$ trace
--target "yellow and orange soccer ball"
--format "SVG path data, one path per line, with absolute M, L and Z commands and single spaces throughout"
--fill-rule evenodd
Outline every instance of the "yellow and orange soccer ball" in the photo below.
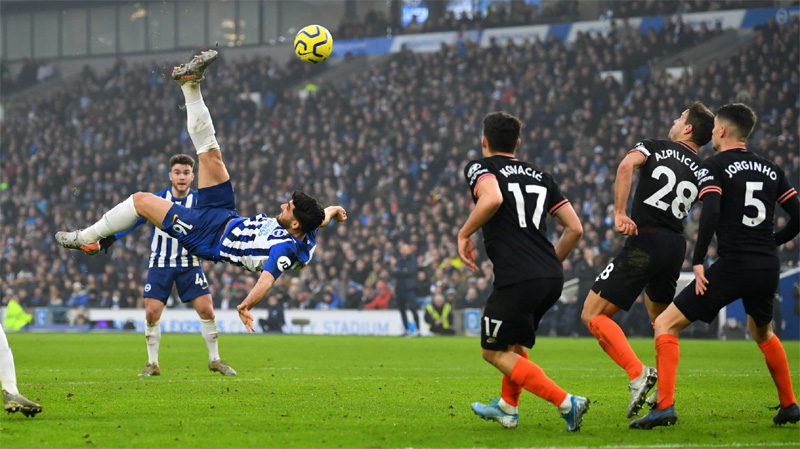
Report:
M 333 40 L 331 34 L 325 27 L 318 25 L 310 25 L 303 28 L 298 32 L 294 41 L 295 54 L 302 60 L 306 62 L 315 64 L 323 61 L 331 55 L 333 46 Z

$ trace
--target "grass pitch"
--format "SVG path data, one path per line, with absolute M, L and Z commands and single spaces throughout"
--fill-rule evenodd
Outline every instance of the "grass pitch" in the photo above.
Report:
M 161 377 L 137 378 L 147 359 L 143 335 L 134 334 L 9 334 L 21 393 L 42 404 L 45 411 L 33 419 L 18 414 L 0 416 L 0 445 L 3 449 L 48 447 L 195 448 L 284 447 L 288 448 L 523 447 L 800 447 L 800 426 L 773 427 L 771 406 L 778 405 L 777 395 L 761 354 L 754 342 L 682 340 L 676 403 L 679 419 L 676 426 L 643 431 L 628 430 L 625 415 L 628 398 L 626 375 L 604 353 L 594 339 L 541 338 L 530 356 L 563 388 L 593 400 L 580 433 L 570 434 L 553 406 L 525 391 L 520 401 L 520 426 L 513 431 L 475 417 L 469 403 L 500 394 L 500 374 L 481 359 L 477 338 L 423 338 L 221 335 L 220 353 L 240 374 L 230 379 L 208 371 L 205 344 L 199 335 L 163 334 L 160 355 Z M 785 346 L 795 387 L 800 391 L 800 343 L 786 341 Z M 631 343 L 644 363 L 654 363 L 653 341 L 639 338 Z

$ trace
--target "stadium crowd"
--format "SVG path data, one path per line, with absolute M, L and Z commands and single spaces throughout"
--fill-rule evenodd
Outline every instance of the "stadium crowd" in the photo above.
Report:
M 479 140 L 483 115 L 492 110 L 505 110 L 523 119 L 522 157 L 553 173 L 584 222 L 585 235 L 574 254 L 564 262 L 566 279 L 579 278 L 579 294 L 564 299 L 545 324 L 554 332 L 571 334 L 581 328 L 578 317 L 587 286 L 624 241 L 613 229 L 613 187 L 617 164 L 640 138 L 665 138 L 671 123 L 692 100 L 701 99 L 713 109 L 734 100 L 749 103 L 760 117 L 749 147 L 776 161 L 795 184 L 800 177 L 798 141 L 800 25 L 795 15 L 791 24 L 764 29 L 730 59 L 714 61 L 706 70 L 676 79 L 665 73 L 653 73 L 625 89 L 612 77 L 600 78 L 602 70 L 623 70 L 627 79 L 662 50 L 649 36 L 583 35 L 571 46 L 555 40 L 487 49 L 465 41 L 432 54 L 396 53 L 387 64 L 373 66 L 338 87 L 323 85 L 305 101 L 288 88 L 295 76 L 292 69 L 261 57 L 217 62 L 204 83 L 204 97 L 215 120 L 217 134 L 236 189 L 239 214 L 276 213 L 294 189 L 306 191 L 324 203 L 345 205 L 351 219 L 320 231 L 314 261 L 302 272 L 282 275 L 272 292 L 283 305 L 296 308 L 385 307 L 391 304 L 392 268 L 398 241 L 412 243 L 420 267 L 417 296 L 422 303 L 441 293 L 457 307 L 480 306 L 491 290 L 491 267 L 483 254 L 480 273 L 467 272 L 457 254 L 456 235 L 472 205 L 462 172 L 466 161 L 481 157 Z M 86 70 L 78 81 L 42 98 L 10 98 L 3 106 L 0 208 L 0 293 L 3 303 L 14 297 L 25 307 L 142 307 L 142 289 L 150 252 L 148 232 L 139 230 L 96 257 L 60 250 L 53 240 L 54 231 L 79 227 L 96 220 L 110 207 L 136 191 L 157 191 L 167 187 L 168 157 L 178 153 L 195 154 L 186 131 L 181 92 L 162 68 L 122 62 L 107 74 Z M 204 263 L 216 309 L 234 308 L 253 286 L 256 277 L 230 265 Z M 785 266 L 798 265 L 797 239 L 779 251 Z M 686 227 L 690 255 L 696 235 L 699 209 L 695 207 Z M 547 227 L 554 240 L 561 231 L 552 219 Z M 704 159 L 713 153 L 707 145 L 700 153 Z
M 338 26 L 336 35 L 341 38 L 350 39 L 370 37 L 381 37 L 429 32 L 456 31 L 516 26 L 573 22 L 581 19 L 578 0 L 562 0 L 543 4 L 541 8 L 538 4 L 523 2 L 496 2 L 489 5 L 484 12 L 476 11 L 469 13 L 465 11 L 458 13 L 451 10 L 442 11 L 442 17 L 432 17 L 421 22 L 416 16 L 405 26 L 394 24 L 381 12 L 370 9 L 362 19 L 355 15 L 347 15 Z M 597 2 L 600 17 L 594 18 L 603 20 L 653 16 L 676 15 L 676 19 L 680 21 L 680 14 L 697 12 L 770 7 L 788 3 L 780 0 L 767 1 L 761 0 L 668 0 L 633 1 L 606 0 Z

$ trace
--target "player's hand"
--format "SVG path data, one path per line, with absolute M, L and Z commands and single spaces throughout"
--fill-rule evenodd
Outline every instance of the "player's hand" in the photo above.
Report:
M 252 333 L 255 331 L 254 326 L 254 318 L 253 316 L 244 304 L 240 304 L 237 308 L 239 315 L 240 320 L 241 320 L 247 329 L 248 333 Z
M 476 248 L 474 243 L 470 237 L 462 237 L 460 234 L 458 237 L 458 249 L 459 255 L 462 260 L 467 266 L 470 269 L 475 272 L 477 272 L 478 268 L 475 263 L 476 258 L 477 254 Z
M 339 206 L 335 206 L 335 215 L 331 218 L 334 220 L 338 222 L 343 222 L 347 220 L 347 215 L 346 211 L 343 207 Z
M 709 282 L 705 276 L 704 271 L 704 265 L 701 264 L 693 266 L 693 270 L 695 275 L 695 290 L 697 295 L 703 295 L 707 289 L 707 286 Z
M 615 228 L 617 232 L 627 236 L 638 235 L 638 228 L 635 222 L 625 214 L 619 214 L 614 217 L 615 224 Z

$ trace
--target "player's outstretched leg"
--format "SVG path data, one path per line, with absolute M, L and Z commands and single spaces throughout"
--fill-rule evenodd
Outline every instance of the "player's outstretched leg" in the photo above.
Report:
M 516 428 L 518 424 L 519 417 L 518 413 L 507 413 L 501 408 L 500 399 L 495 397 L 496 398 L 490 399 L 490 404 L 485 404 L 477 402 L 471 404 L 471 408 L 476 415 L 485 420 L 491 420 L 499 422 L 503 427 L 511 429 Z
M 2 391 L 3 401 L 3 407 L 6 412 L 10 414 L 11 413 L 20 412 L 27 417 L 33 417 L 42 411 L 42 406 L 28 399 L 19 393 L 15 394 L 12 394 L 5 390 Z
M 189 62 L 174 68 L 172 74 L 173 79 L 179 84 L 185 97 L 187 116 L 187 128 L 191 139 L 198 155 L 198 188 L 204 188 L 214 186 L 228 181 L 230 177 L 221 156 L 220 147 L 215 137 L 215 131 L 210 113 L 203 100 L 200 88 L 200 84 L 205 78 L 204 74 L 209 65 L 218 59 L 218 52 L 214 50 L 207 50 L 197 55 Z
M 130 196 L 125 200 L 114 207 L 103 215 L 99 221 L 84 229 L 76 231 L 60 231 L 55 234 L 55 239 L 58 245 L 68 249 L 81 250 L 90 255 L 94 255 L 100 250 L 93 244 L 104 238 L 128 229 L 133 226 L 141 216 L 161 229 L 163 220 L 173 203 L 170 201 L 150 193 L 139 192 Z

